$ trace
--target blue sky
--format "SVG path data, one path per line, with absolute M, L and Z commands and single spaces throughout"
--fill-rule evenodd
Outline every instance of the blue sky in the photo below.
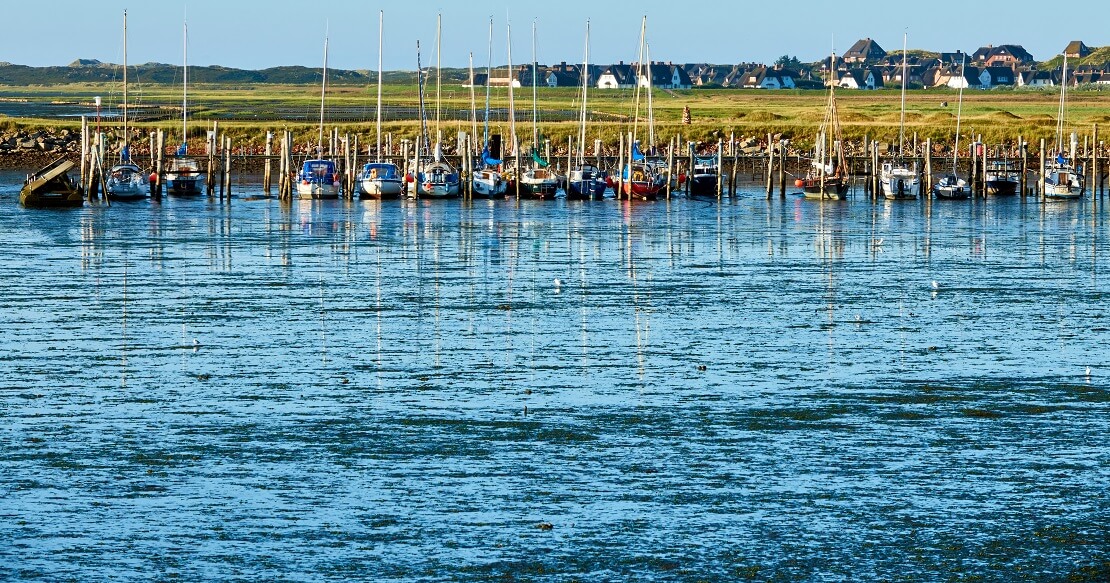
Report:
M 1048 3 L 1019 0 L 1003 3 L 937 1 L 930 3 L 871 2 L 835 3 L 819 0 L 792 0 L 788 2 L 685 2 L 649 0 L 637 3 L 564 0 L 553 2 L 429 2 L 421 0 L 381 3 L 358 0 L 330 0 L 325 3 L 244 0 L 134 1 L 101 0 L 93 5 L 75 0 L 7 1 L 3 7 L 7 25 L 0 39 L 0 61 L 31 65 L 65 65 L 79 57 L 119 63 L 122 59 L 122 10 L 129 8 L 129 63 L 181 61 L 181 23 L 187 8 L 190 32 L 190 63 L 255 69 L 279 65 L 320 66 L 326 24 L 330 29 L 329 66 L 350 69 L 374 69 L 377 65 L 377 14 L 384 9 L 386 26 L 384 58 L 385 69 L 415 69 L 415 39 L 421 39 L 425 64 L 434 64 L 435 14 L 443 13 L 443 66 L 466 66 L 468 52 L 475 53 L 476 66 L 485 65 L 489 16 L 495 17 L 494 63 L 505 63 L 505 19 L 513 24 L 513 62 L 530 62 L 532 21 L 538 26 L 538 60 L 545 63 L 582 60 L 585 19 L 591 18 L 591 62 L 600 63 L 636 60 L 641 16 L 648 15 L 648 38 L 652 59 L 679 62 L 769 62 L 786 53 L 813 62 L 828 54 L 832 45 L 841 53 L 859 38 L 872 37 L 887 50 L 900 49 L 903 31 L 908 32 L 910 48 L 973 51 L 984 44 L 1021 44 L 1039 60 L 1049 59 L 1072 40 L 1082 40 L 1092 47 L 1110 44 L 1105 5 L 1088 0 L 1069 3 L 1066 14 L 1046 14 Z M 690 6 L 720 6 L 693 12 Z M 70 32 L 59 34 L 56 25 Z

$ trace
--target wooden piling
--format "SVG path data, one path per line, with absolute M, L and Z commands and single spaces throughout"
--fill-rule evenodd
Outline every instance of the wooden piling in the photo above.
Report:
M 1021 196 L 1024 197 L 1028 195 L 1027 175 L 1028 173 L 1028 145 L 1024 138 L 1019 137 L 1019 152 L 1021 157 L 1020 166 L 1019 187 L 1021 192 Z
M 158 129 L 156 139 L 156 146 L 157 155 L 155 159 L 155 163 L 154 174 L 156 178 L 156 182 L 153 193 L 156 198 L 160 198 L 162 193 L 163 185 L 163 176 L 165 169 L 165 130 Z
M 675 142 L 676 140 L 673 135 L 669 141 L 667 169 L 668 168 L 665 196 L 669 200 L 671 196 L 673 180 L 675 180 L 674 157 Z
M 684 191 L 687 197 L 691 195 L 694 171 L 694 169 L 696 162 L 695 158 L 696 154 L 696 144 L 692 141 L 687 144 L 687 152 L 688 156 L 686 173 L 685 178 Z
M 932 193 L 933 179 L 932 154 L 932 149 L 931 138 L 926 138 L 925 145 L 925 158 L 924 162 L 925 186 L 925 193 Z
M 1037 191 L 1039 195 L 1042 195 L 1042 204 L 1045 200 L 1043 194 L 1044 180 L 1046 165 L 1046 142 L 1044 138 L 1041 138 L 1040 142 L 1039 163 L 1039 172 L 1037 180 Z
M 773 175 L 774 153 L 774 148 L 772 144 L 772 134 L 768 133 L 767 136 L 766 148 L 767 162 L 766 185 L 766 196 L 768 200 L 771 198 L 773 191 Z
M 718 138 L 717 151 L 717 175 L 716 194 L 719 202 L 722 198 L 723 194 L 722 189 L 723 167 L 723 156 L 724 158 L 723 141 Z
M 778 165 L 779 170 L 778 177 L 780 194 L 780 198 L 785 198 L 786 194 L 786 172 L 785 168 L 787 161 L 786 145 L 781 140 L 778 145 L 779 150 L 778 155 Z
M 1089 151 L 1091 174 L 1090 190 L 1094 200 L 1097 187 L 1098 177 L 1098 160 L 1097 156 L 1098 132 L 1098 127 L 1095 123 L 1092 130 L 1091 143 L 1092 147 Z
M 619 150 L 617 164 L 617 173 L 618 177 L 617 182 L 617 191 L 616 196 L 617 200 L 621 200 L 624 192 L 624 177 L 623 166 L 625 151 L 625 141 L 623 133 L 619 136 Z
M 272 192 L 272 162 L 271 157 L 273 154 L 273 141 L 274 135 L 272 131 L 267 131 L 265 145 L 265 156 L 263 174 L 262 178 L 263 184 L 263 189 L 268 197 Z
M 737 174 L 738 162 L 738 149 L 734 142 L 732 149 L 732 168 L 729 185 L 729 193 L 730 199 L 734 199 L 736 195 Z
M 872 188 L 871 190 L 872 200 L 877 200 L 881 195 L 880 177 L 881 171 L 881 167 L 879 161 L 879 148 L 877 142 L 872 142 L 871 163 L 871 176 Z

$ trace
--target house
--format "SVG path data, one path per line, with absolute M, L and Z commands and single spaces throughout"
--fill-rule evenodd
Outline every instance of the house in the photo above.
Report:
M 979 69 L 975 67 L 967 67 L 966 65 L 962 67 L 949 68 L 946 75 L 938 75 L 936 86 L 940 86 L 940 82 L 943 78 L 943 85 L 955 89 L 982 88 L 981 81 L 981 73 Z M 963 70 L 963 75 L 959 74 L 961 69 Z
M 598 78 L 597 85 L 597 89 L 633 89 L 636 85 L 636 76 L 632 66 L 624 63 L 622 61 L 615 65 L 610 65 L 604 69 Z
M 748 71 L 744 77 L 743 87 L 748 88 L 775 89 L 792 89 L 795 87 L 794 78 L 798 75 L 791 71 L 784 69 L 764 67 L 760 67 L 755 69 Z
M 881 48 L 876 42 L 869 38 L 859 40 L 842 55 L 842 60 L 847 63 L 857 64 L 877 61 L 887 55 L 886 51 Z
M 1021 71 L 1016 77 L 1017 85 L 1021 87 L 1051 87 L 1056 86 L 1057 81 L 1055 75 L 1048 71 L 1038 71 L 1030 70 L 1028 71 Z
M 1088 47 L 1081 41 L 1075 40 L 1077 41 L 1071 41 L 1064 50 L 1064 55 L 1069 58 L 1082 58 L 1088 56 L 1091 52 L 1090 48 Z
M 581 86 L 580 66 L 568 65 L 565 61 L 556 66 L 537 65 L 537 85 L 549 87 L 577 87 Z M 529 87 L 532 83 L 532 65 L 524 65 L 518 75 L 521 83 Z
M 988 45 L 985 47 L 980 47 L 972 56 L 972 62 L 979 66 L 984 66 L 988 67 L 1000 65 L 1010 65 L 1031 63 L 1035 60 L 1024 48 L 1019 45 L 1012 45 L 1009 44 L 996 46 Z
M 472 87 L 486 87 L 488 81 L 489 87 L 508 87 L 509 83 L 509 77 L 503 67 L 500 71 L 494 70 L 488 78 L 486 73 L 474 73 L 473 78 L 468 82 L 464 82 L 462 87 L 467 88 Z M 513 76 L 512 83 L 514 88 L 518 88 L 522 87 L 521 80 L 518 74 Z M 530 76 L 528 81 L 530 84 Z
M 993 66 L 989 66 L 982 69 L 979 73 L 979 81 L 981 89 L 989 89 L 1002 86 L 1014 86 L 1016 83 L 1014 70 L 1009 67 Z
M 727 65 L 714 65 L 702 63 L 700 64 L 685 64 L 681 66 L 692 86 L 700 86 L 713 85 L 727 87 L 727 81 L 730 74 L 735 68 L 735 66 Z
M 958 66 L 973 60 L 966 54 L 959 50 L 952 53 L 941 52 L 938 60 L 943 65 L 949 66 L 952 65 Z
M 842 88 L 872 90 L 883 86 L 882 76 L 877 74 L 874 69 L 866 68 L 850 69 L 840 74 L 838 86 Z
M 653 62 L 644 67 L 635 66 L 636 74 L 640 87 L 648 87 L 650 74 L 650 86 L 655 88 L 672 89 L 689 89 L 693 84 L 683 68 L 672 63 Z

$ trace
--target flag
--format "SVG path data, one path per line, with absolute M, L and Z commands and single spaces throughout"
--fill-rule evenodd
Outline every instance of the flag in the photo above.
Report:
M 177 157 L 178 156 L 185 156 L 187 153 L 187 145 L 188 144 L 184 143 L 179 146 L 179 147 L 176 152 Z
M 1063 153 L 1058 153 L 1056 160 L 1057 164 L 1063 165 L 1067 162 L 1067 158 L 1065 157 Z

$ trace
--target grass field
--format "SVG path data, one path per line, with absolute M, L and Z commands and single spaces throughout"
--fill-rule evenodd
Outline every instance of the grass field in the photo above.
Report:
M 801 146 L 810 143 L 822 117 L 827 94 L 819 91 L 707 90 L 655 91 L 652 96 L 657 142 L 664 143 L 676 134 L 700 141 L 780 134 Z M 267 130 L 293 129 L 301 141 L 314 137 L 319 113 L 319 87 L 308 86 L 190 86 L 190 122 L 199 136 L 212 119 L 220 120 L 221 128 L 236 140 L 261 141 Z M 973 91 L 964 92 L 962 139 L 981 134 L 987 143 L 1014 143 L 1019 136 L 1034 144 L 1041 138 L 1054 139 L 1059 95 L 1056 90 Z M 892 143 L 898 139 L 900 91 L 892 89 L 876 91 L 837 91 L 843 134 L 849 139 L 869 138 Z M 954 90 L 917 90 L 907 93 L 906 132 L 942 143 L 950 143 L 955 129 L 957 94 Z M 374 133 L 376 87 L 329 87 L 327 102 L 329 125 L 338 125 L 341 132 L 361 133 L 363 142 Z M 598 90 L 590 92 L 588 138 L 615 143 L 620 133 L 630 131 L 634 99 L 633 91 Z M 568 89 L 540 89 L 538 108 L 542 133 L 560 145 L 578 131 L 579 91 Z M 44 87 L 0 87 L 0 98 L 10 100 L 91 103 L 94 95 L 103 95 L 106 103 L 119 102 L 119 86 L 69 85 Z M 383 129 L 398 138 L 415 136 L 418 99 L 415 81 L 410 85 L 388 85 L 383 92 L 387 119 Z M 1110 123 L 1110 97 L 1093 90 L 1069 92 L 1068 130 L 1088 135 L 1094 125 Z M 441 131 L 448 137 L 470 129 L 470 89 L 454 85 L 441 90 Z M 180 108 L 180 87 L 152 85 L 132 89 L 132 103 Z M 515 90 L 517 133 L 530 142 L 532 93 L 528 87 Z M 506 89 L 495 89 L 492 96 L 491 131 L 509 134 Z M 77 127 L 78 120 L 0 118 L 1 128 Z M 638 139 L 646 139 L 647 97 L 641 94 Z M 173 135 L 181 122 L 171 119 L 140 124 L 145 128 L 162 127 Z M 436 92 L 433 83 L 424 97 L 434 127 Z M 681 124 L 684 106 L 691 110 L 692 125 Z M 484 90 L 477 90 L 478 116 L 482 117 Z

